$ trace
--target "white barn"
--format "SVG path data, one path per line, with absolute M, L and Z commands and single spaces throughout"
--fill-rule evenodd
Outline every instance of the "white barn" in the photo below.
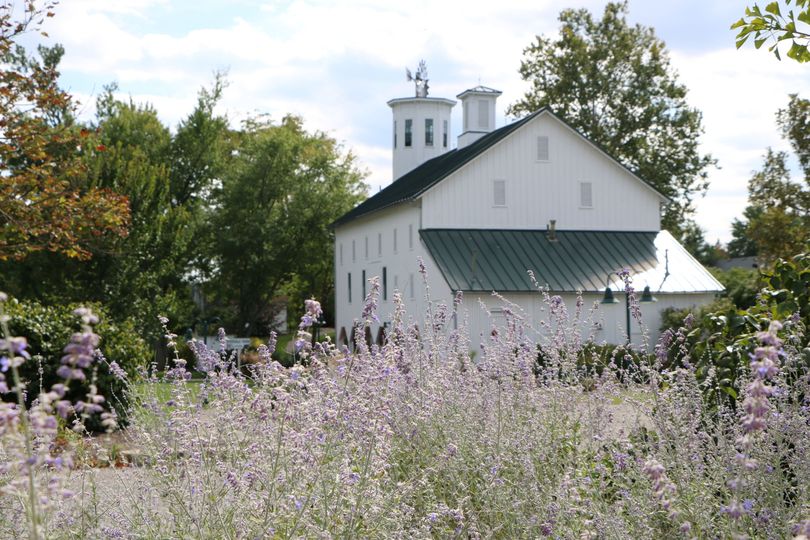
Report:
M 464 127 L 454 150 L 449 143 L 452 100 L 427 97 L 399 98 L 387 102 L 393 112 L 393 183 L 335 221 L 336 328 L 339 341 L 351 340 L 353 324 L 360 315 L 369 277 L 379 276 L 383 283 L 379 307 L 380 327 L 372 330 L 376 340 L 393 312 L 392 292 L 400 290 L 409 314 L 418 320 L 425 312 L 423 284 L 416 260 L 421 256 L 427 267 L 432 300 L 450 305 L 456 290 L 464 291 L 473 343 L 489 332 L 493 321 L 477 306 L 480 298 L 496 316 L 501 302 L 490 293 L 497 291 L 536 320 L 546 318 L 543 300 L 526 272 L 532 270 L 538 282 L 563 299 L 572 313 L 579 291 L 588 306 L 599 304 L 597 323 L 581 328 L 598 342 L 619 343 L 627 342 L 627 316 L 624 288 L 615 271 L 628 267 L 638 291 L 648 286 L 658 301 L 641 304 L 644 321 L 653 340 L 657 338 L 661 311 L 668 307 L 686 307 L 708 303 L 724 287 L 668 233 L 660 228 L 660 206 L 668 199 L 546 108 L 498 129 L 494 129 L 496 101 L 501 92 L 480 86 L 461 93 Z M 616 305 L 601 304 L 608 286 L 615 292 Z M 630 339 L 639 344 L 635 322 Z

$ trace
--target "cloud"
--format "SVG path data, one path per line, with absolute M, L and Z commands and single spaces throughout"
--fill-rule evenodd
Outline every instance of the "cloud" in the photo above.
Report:
M 780 137 L 775 121 L 776 110 L 787 105 L 788 95 L 807 86 L 808 75 L 804 67 L 794 62 L 779 62 L 762 50 L 727 48 L 705 52 L 690 52 L 672 51 L 672 64 L 679 73 L 679 79 L 689 89 L 688 102 L 702 111 L 705 133 L 701 140 L 700 151 L 712 154 L 718 161 L 720 168 L 709 173 L 710 187 L 707 196 L 697 202 L 697 220 L 707 231 L 707 239 L 728 241 L 730 237 L 730 223 L 734 217 L 740 217 L 746 205 L 747 195 L 747 183 L 752 171 L 759 169 L 767 147 L 789 150 L 788 144 Z
M 276 0 L 259 4 L 240 0 L 231 1 L 131 0 L 124 2 L 73 0 L 61 4 L 46 30 L 67 49 L 62 68 L 66 85 L 90 104 L 103 84 L 118 80 L 122 91 L 136 100 L 149 100 L 171 126 L 191 111 L 198 88 L 211 83 L 214 70 L 228 70 L 229 85 L 220 104 L 235 125 L 251 114 L 268 113 L 277 120 L 289 112 L 303 117 L 308 129 L 324 131 L 346 144 L 370 170 L 369 182 L 376 187 L 390 182 L 390 111 L 385 101 L 412 94 L 412 88 L 404 79 L 404 66 L 414 67 L 422 57 L 427 60 L 433 96 L 451 97 L 479 83 L 502 90 L 497 121 L 504 125 L 503 111 L 529 88 L 517 75 L 523 49 L 534 41 L 535 35 L 556 33 L 560 5 L 552 0 L 452 1 L 381 2 L 376 0 Z M 687 0 L 702 12 L 701 32 L 686 31 L 679 11 L 631 5 L 630 20 L 656 28 L 670 48 L 673 66 L 689 90 L 688 101 L 703 112 L 705 129 L 700 150 L 714 154 L 722 168 L 711 172 L 712 185 L 707 197 L 698 202 L 698 220 L 708 231 L 709 238 L 728 239 L 730 218 L 740 214 L 745 204 L 746 183 L 751 171 L 758 168 L 767 145 L 785 149 L 774 124 L 774 111 L 787 102 L 787 93 L 807 88 L 810 77 L 796 62 L 779 62 L 763 51 L 733 49 L 733 40 L 724 33 L 737 12 L 719 1 L 704 7 L 703 0 Z M 605 0 L 583 0 L 578 3 L 598 15 Z M 456 107 L 452 121 L 455 135 L 461 130 L 460 107 Z

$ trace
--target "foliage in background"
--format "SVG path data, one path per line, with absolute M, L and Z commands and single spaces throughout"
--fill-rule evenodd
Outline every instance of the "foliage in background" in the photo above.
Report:
M 663 226 L 677 238 L 681 237 L 693 212 L 692 200 L 707 190 L 707 171 L 715 162 L 712 156 L 699 153 L 698 142 L 703 129 L 701 113 L 686 102 L 687 89 L 677 79 L 664 44 L 650 28 L 639 25 L 632 26 L 627 23 L 628 6 L 626 2 L 609 2 L 602 17 L 597 21 L 586 9 L 562 11 L 559 17 L 561 24 L 559 38 L 538 36 L 533 44 L 525 49 L 520 71 L 521 77 L 532 85 L 523 98 L 508 107 L 508 114 L 519 117 L 547 105 L 573 126 L 673 201 L 665 207 Z
M 97 101 L 97 121 L 85 129 L 94 131 L 106 152 L 86 158 L 84 166 L 88 185 L 125 195 L 131 202 L 131 220 L 128 236 L 100 242 L 89 252 L 92 257 L 89 261 L 72 261 L 59 254 L 47 253 L 36 254 L 23 261 L 0 265 L 3 274 L 0 285 L 16 296 L 48 302 L 100 302 L 116 320 L 135 319 L 141 334 L 156 342 L 161 334 L 157 321 L 158 314 L 168 314 L 183 322 L 192 319 L 193 309 L 189 282 L 198 259 L 206 256 L 199 239 L 207 208 L 201 197 L 221 171 L 220 159 L 222 154 L 218 140 L 224 138 L 227 127 L 225 119 L 212 115 L 221 87 L 218 80 L 212 91 L 201 90 L 196 108 L 179 126 L 174 135 L 161 123 L 152 107 L 119 100 L 114 97 L 115 86 L 107 87 Z M 200 160 L 200 145 L 206 145 L 205 160 Z
M 790 261 L 779 260 L 770 272 L 763 275 L 764 285 L 755 304 L 744 310 L 728 304 L 722 309 L 711 310 L 705 308 L 678 321 L 673 319 L 682 316 L 683 312 L 671 312 L 664 316 L 664 326 L 670 328 L 665 332 L 664 347 L 659 353 L 669 358 L 670 365 L 692 364 L 696 367 L 695 373 L 709 402 L 717 403 L 720 399 L 735 403 L 741 394 L 740 380 L 750 361 L 750 354 L 758 332 L 764 331 L 772 320 L 784 320 L 784 332 L 791 337 L 786 342 L 797 351 L 797 361 L 810 370 L 810 267 L 810 253 L 794 256 Z
M 752 7 L 745 7 L 745 16 L 731 25 L 731 29 L 739 29 L 736 39 L 736 48 L 740 48 L 753 36 L 756 50 L 766 43 L 770 44 L 768 50 L 774 53 L 777 59 L 781 60 L 779 45 L 784 41 L 790 40 L 791 45 L 786 55 L 800 63 L 810 61 L 810 53 L 807 48 L 810 43 L 810 3 L 806 0 L 784 0 L 783 6 L 777 1 L 768 2 L 762 10 L 756 2 Z M 791 3 L 797 10 L 792 9 Z
M 755 305 L 759 292 L 765 285 L 759 269 L 737 268 L 731 268 L 727 270 L 722 270 L 718 268 L 710 268 L 711 273 L 723 285 L 725 289 L 720 295 L 724 298 L 728 298 L 735 307 L 742 310 L 747 309 Z
M 213 216 L 216 262 L 216 271 L 208 294 L 215 295 L 221 306 L 233 301 L 231 315 L 236 331 L 266 336 L 274 315 L 268 309 L 274 296 L 283 291 L 289 296 L 293 312 L 300 310 L 305 299 L 314 295 L 327 299 L 333 298 L 333 235 L 329 224 L 361 201 L 365 195 L 364 174 L 358 171 L 354 155 L 343 152 L 335 140 L 320 132 L 308 133 L 299 117 L 287 116 L 279 124 L 263 120 L 248 120 L 242 130 L 233 134 L 236 151 L 229 161 L 217 199 L 218 207 Z
M 733 238 L 729 245 L 729 253 L 733 256 L 744 256 L 757 255 L 764 263 L 770 263 L 781 257 L 786 258 L 806 250 L 810 244 L 810 101 L 793 94 L 786 109 L 780 109 L 777 113 L 777 123 L 784 138 L 789 141 L 798 159 L 804 176 L 802 180 L 792 180 L 788 162 L 789 155 L 785 152 L 776 152 L 769 148 L 766 153 L 762 170 L 755 173 L 748 183 L 749 201 L 742 220 L 735 219 L 732 225 Z
M 71 258 L 89 259 L 92 249 L 101 238 L 126 236 L 129 215 L 127 198 L 121 194 L 88 184 L 84 158 L 104 151 L 90 131 L 75 124 L 71 117 L 75 108 L 70 95 L 59 88 L 57 66 L 63 52 L 61 47 L 39 49 L 41 61 L 29 57 L 14 41 L 27 32 L 38 32 L 42 19 L 53 16 L 53 2 L 39 6 L 37 1 L 0 3 L 0 100 L 0 160 L 3 175 L 0 184 L 0 260 L 23 259 L 31 253 L 41 251 L 55 252 Z
M 5 312 L 10 318 L 9 327 L 13 335 L 27 336 L 28 352 L 32 358 L 20 367 L 20 373 L 24 381 L 29 404 L 43 390 L 63 381 L 57 374 L 65 345 L 69 343 L 73 333 L 79 331 L 79 322 L 74 312 L 78 305 L 47 306 L 31 301 L 18 301 L 13 299 L 5 303 Z M 136 376 L 139 368 L 145 369 L 151 357 L 151 351 L 139 336 L 133 321 L 115 322 L 109 318 L 101 305 L 91 305 L 92 309 L 99 317 L 98 331 L 102 333 L 99 349 L 108 363 L 116 362 L 132 379 Z M 108 406 L 114 408 L 121 422 L 126 423 L 128 411 L 124 393 L 126 388 L 124 382 L 112 374 L 107 364 L 98 362 L 92 372 L 88 371 L 86 381 L 72 381 L 65 398 L 74 401 L 86 399 L 93 376 L 99 394 L 105 397 Z M 93 418 L 85 426 L 92 431 L 102 430 L 98 418 Z M 3 400 L 14 399 L 11 394 L 0 396 Z
M 291 310 L 299 309 L 304 299 L 315 296 L 330 299 L 325 308 L 330 319 L 333 312 L 333 236 L 327 225 L 361 201 L 366 191 L 354 157 L 323 133 L 307 133 L 299 118 L 287 117 L 279 125 L 263 120 L 248 120 L 242 130 L 230 130 L 226 118 L 214 112 L 225 86 L 224 76 L 218 74 L 211 88 L 201 89 L 195 109 L 180 123 L 174 133 L 161 123 L 153 107 L 117 99 L 115 84 L 106 88 L 97 101 L 97 120 L 83 130 L 94 135 L 106 151 L 87 156 L 82 164 L 88 186 L 121 194 L 131 201 L 131 224 L 126 238 L 102 237 L 87 252 L 90 260 L 74 261 L 58 253 L 33 253 L 23 260 L 0 262 L 0 287 L 19 297 L 48 302 L 100 302 L 115 320 L 135 319 L 140 334 L 156 344 L 161 334 L 156 316 L 165 315 L 176 321 L 178 333 L 194 327 L 201 332 L 201 320 L 217 317 L 230 333 L 267 335 L 279 298 L 288 298 Z

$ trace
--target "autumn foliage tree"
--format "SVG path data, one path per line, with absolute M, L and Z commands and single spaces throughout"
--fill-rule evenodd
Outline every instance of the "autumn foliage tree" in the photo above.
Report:
M 58 87 L 57 63 L 61 54 L 42 54 L 41 62 L 29 57 L 15 41 L 27 32 L 39 32 L 44 20 L 53 15 L 54 2 L 42 4 L 32 0 L 23 3 L 4 1 L 0 6 L 0 154 L 0 260 L 25 258 L 29 253 L 45 250 L 84 260 L 91 256 L 91 246 L 106 236 L 126 236 L 129 217 L 128 200 L 110 190 L 92 187 L 87 183 L 84 155 L 103 151 L 105 147 L 96 143 L 94 134 L 71 121 L 75 106 L 70 95 Z

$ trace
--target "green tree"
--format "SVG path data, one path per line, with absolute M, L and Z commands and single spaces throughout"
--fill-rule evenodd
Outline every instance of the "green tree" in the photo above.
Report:
M 790 40 L 791 45 L 787 53 L 788 57 L 801 63 L 810 61 L 810 53 L 807 48 L 810 43 L 810 29 L 805 25 L 810 25 L 810 0 L 784 0 L 783 6 L 777 1 L 768 2 L 763 11 L 756 2 L 752 7 L 745 7 L 745 16 L 731 25 L 731 29 L 739 29 L 736 39 L 736 45 L 739 50 L 753 35 L 756 50 L 766 43 L 770 44 L 768 50 L 774 53 L 777 59 L 781 60 L 779 46 L 781 42 Z M 791 4 L 796 7 L 796 12 L 791 8 Z
M 283 292 L 289 294 L 292 306 L 297 307 L 307 295 L 327 300 L 332 297 L 333 236 L 329 224 L 362 200 L 365 194 L 364 174 L 359 171 L 352 153 L 344 154 L 336 142 L 322 133 L 311 134 L 304 130 L 301 118 L 287 116 L 278 124 L 260 120 L 248 121 L 241 132 L 234 134 L 236 149 L 223 178 L 219 210 L 215 218 L 216 244 L 218 250 L 217 275 L 212 284 L 222 303 L 231 302 L 235 327 L 260 334 L 264 333 L 273 315 L 269 309 L 275 296 Z
M 214 115 L 213 109 L 220 95 L 221 84 L 218 80 L 211 89 L 201 90 L 196 108 L 179 125 L 174 135 L 163 125 L 152 107 L 115 99 L 115 85 L 108 86 L 98 99 L 96 121 L 85 130 L 94 132 L 106 151 L 88 157 L 84 166 L 89 186 L 126 195 L 131 202 L 131 224 L 127 238 L 109 238 L 93 247 L 90 261 L 72 261 L 59 254 L 36 253 L 23 262 L 0 264 L 0 286 L 20 297 L 49 303 L 91 301 L 102 303 L 116 320 L 135 319 L 141 335 L 157 340 L 161 334 L 156 315 L 162 314 L 183 325 L 191 324 L 194 314 L 189 285 L 200 272 L 198 268 L 210 266 L 211 242 L 206 240 L 206 214 L 209 210 L 212 186 L 222 169 L 228 121 Z
M 744 213 L 745 220 L 736 221 L 732 229 L 733 239 L 730 246 L 736 255 L 742 252 L 757 255 L 766 262 L 771 262 L 779 258 L 788 258 L 810 248 L 810 136 L 807 131 L 810 126 L 810 102 L 792 94 L 788 107 L 777 112 L 777 123 L 784 137 L 788 139 L 797 155 L 804 174 L 803 182 L 793 180 L 788 165 L 789 154 L 768 149 L 764 159 L 763 168 L 755 173 L 749 181 L 749 201 Z
M 664 209 L 663 226 L 680 238 L 693 211 L 693 199 L 707 190 L 707 169 L 715 163 L 712 157 L 698 152 L 698 140 L 702 130 L 702 116 L 698 110 L 689 106 L 686 100 L 687 90 L 677 79 L 671 67 L 665 46 L 651 28 L 629 25 L 626 18 L 628 10 L 626 2 L 611 2 L 606 5 L 603 17 L 596 21 L 588 10 L 563 10 L 559 17 L 561 24 L 559 37 L 537 36 L 536 41 L 525 49 L 520 71 L 522 78 L 531 84 L 531 90 L 507 109 L 509 115 L 522 116 L 546 105 L 673 201 Z
M 57 252 L 69 257 L 85 259 L 90 257 L 92 248 L 101 237 L 126 235 L 129 213 L 126 198 L 107 190 L 87 186 L 84 157 L 101 152 L 104 148 L 96 144 L 91 132 L 83 130 L 72 121 L 73 102 L 70 95 L 58 87 L 58 63 L 64 51 L 59 47 L 39 49 L 41 60 L 30 57 L 14 42 L 24 33 L 38 30 L 43 18 L 52 16 L 52 2 L 43 5 L 31 0 L 20 3 L 0 2 L 0 104 L 0 253 L 0 260 L 23 259 L 32 253 L 40 251 Z

